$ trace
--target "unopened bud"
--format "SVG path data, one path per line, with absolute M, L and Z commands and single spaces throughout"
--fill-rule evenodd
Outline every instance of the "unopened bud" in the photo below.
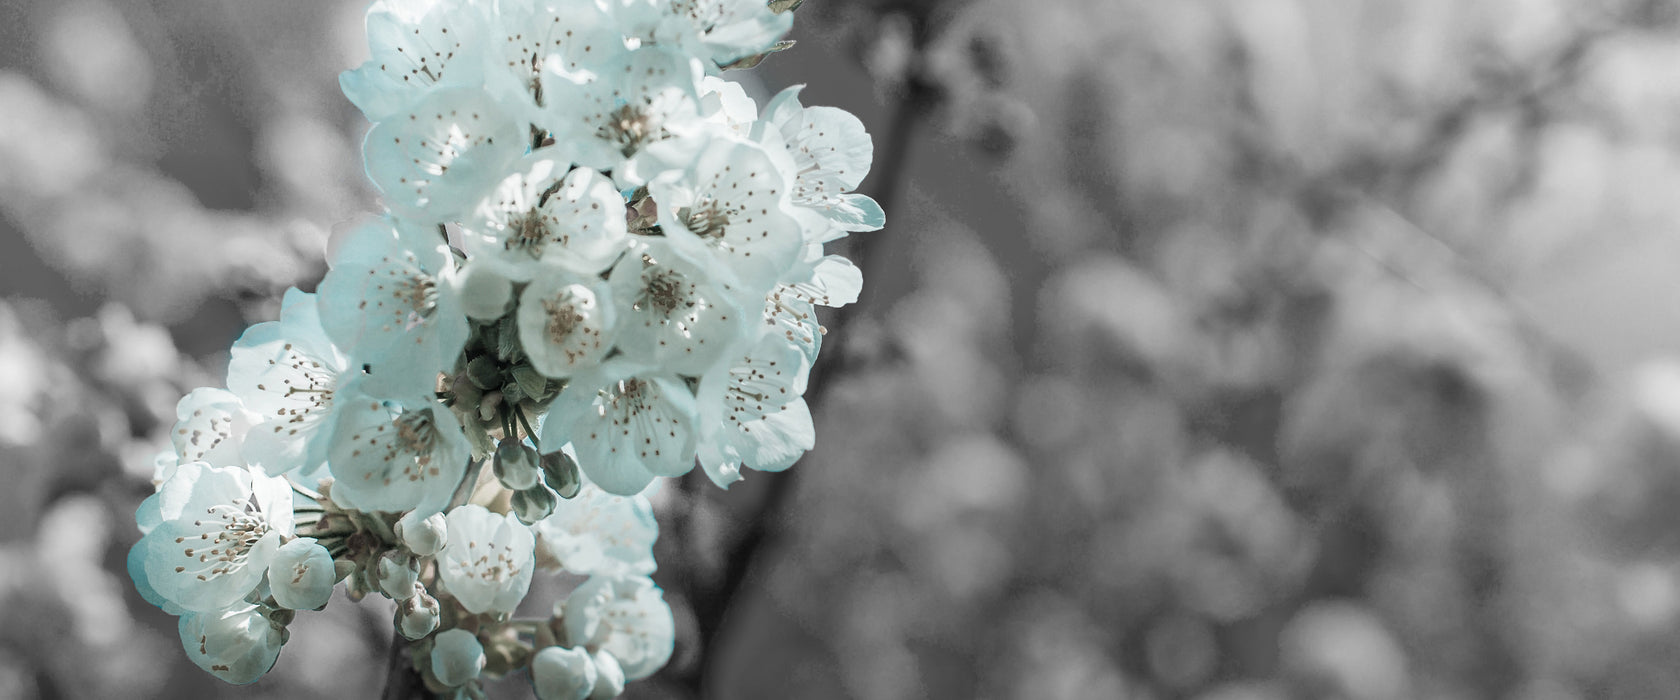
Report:
M 514 439 L 503 439 L 499 445 L 494 456 L 493 465 L 494 473 L 504 486 L 513 491 L 523 491 L 537 485 L 542 478 L 537 464 L 538 460 L 535 450 Z
M 404 545 L 415 555 L 421 557 L 430 556 L 442 549 L 447 539 L 447 525 L 442 513 L 433 513 L 423 518 L 416 518 L 419 511 L 412 511 L 405 515 L 396 523 L 394 532 Z
M 574 459 L 562 451 L 557 451 L 542 456 L 541 465 L 547 483 L 557 494 L 560 498 L 571 499 L 579 493 L 582 483 L 578 465 Z
M 346 594 L 352 602 L 360 602 L 372 589 L 368 580 L 368 571 L 362 566 L 358 564 L 353 564 L 344 582 Z M 339 569 L 339 562 L 335 561 L 335 574 Z
M 511 499 L 511 508 L 520 521 L 528 525 L 541 521 L 553 513 L 559 499 L 555 492 L 542 483 L 537 483 L 532 488 L 515 492 Z
M 438 627 L 441 609 L 437 600 L 430 595 L 423 584 L 415 583 L 409 596 L 400 602 L 396 610 L 394 624 L 401 634 L 411 641 L 423 638 Z
M 484 668 L 487 661 L 482 645 L 473 633 L 460 629 L 451 629 L 436 635 L 430 658 L 432 675 L 443 685 L 449 687 L 459 687 L 478 677 Z
M 580 648 L 569 648 L 550 646 L 535 654 L 530 663 L 530 668 L 535 694 L 539 700 L 583 700 L 591 695 L 597 684 L 597 671 L 587 651 Z
M 470 264 L 463 267 L 457 277 L 457 284 L 464 313 L 470 318 L 480 321 L 494 321 L 504 314 L 512 297 L 512 285 L 508 279 L 483 265 Z
M 417 563 L 412 556 L 397 550 L 388 550 L 381 555 L 377 561 L 377 585 L 384 594 L 396 600 L 401 600 L 413 594 L 415 584 L 418 580 L 419 573 Z

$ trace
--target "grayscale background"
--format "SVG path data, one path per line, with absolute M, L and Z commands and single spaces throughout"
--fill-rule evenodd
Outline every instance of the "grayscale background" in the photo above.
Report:
M 758 95 L 806 82 L 805 102 L 853 110 L 869 126 L 878 150 L 867 190 L 887 206 L 888 229 L 854 238 L 868 287 L 856 314 L 833 322 L 814 396 L 819 448 L 786 475 L 754 475 L 725 494 L 692 478 L 663 492 L 659 579 L 678 615 L 679 649 L 664 674 L 631 687 L 630 698 L 1335 700 L 1680 698 L 1680 4 L 1664 0 L 808 0 L 794 24 L 798 46 L 743 77 Z M 171 619 L 140 601 L 122 569 L 155 452 L 184 390 L 220 381 L 228 346 L 246 324 L 272 318 L 286 286 L 314 287 L 331 228 L 378 205 L 360 172 L 361 117 L 338 93 L 336 75 L 366 55 L 358 0 L 0 0 L 0 698 L 377 698 L 390 631 L 388 602 L 336 600 L 324 613 L 300 615 L 276 669 L 253 687 L 227 687 L 185 661 Z

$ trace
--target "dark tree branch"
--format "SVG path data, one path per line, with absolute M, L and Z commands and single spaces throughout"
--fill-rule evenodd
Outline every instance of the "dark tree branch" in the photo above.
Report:
M 701 653 L 698 663 L 680 679 L 694 697 L 704 697 L 707 678 L 714 674 L 718 662 L 713 652 L 727 630 L 730 613 L 741 597 L 744 586 L 761 560 L 776 550 L 780 534 L 777 530 L 797 490 L 800 470 L 791 470 L 768 476 L 767 490 L 756 513 L 727 555 L 721 579 L 713 591 L 693 597 Z M 866 191 L 889 213 L 896 209 L 918 125 L 935 107 L 940 93 L 936 84 L 916 70 L 907 79 L 904 93 L 891 116 L 887 142 L 883 160 L 875 170 L 877 177 Z M 836 377 L 843 376 L 857 354 L 832 351 L 820 357 L 812 370 L 805 397 L 812 406 L 818 406 Z M 851 258 L 865 271 L 865 279 L 882 268 L 882 251 L 887 247 L 879 243 L 881 236 L 892 235 L 883 230 L 849 238 Z M 873 296 L 868 296 L 851 305 L 836 310 L 829 325 L 840 335 L 855 319 L 871 311 Z
M 409 643 L 398 631 L 393 631 L 387 658 L 387 676 L 384 690 L 381 696 L 382 700 L 428 700 L 432 697 L 425 687 L 418 671 L 414 669 L 409 657 Z

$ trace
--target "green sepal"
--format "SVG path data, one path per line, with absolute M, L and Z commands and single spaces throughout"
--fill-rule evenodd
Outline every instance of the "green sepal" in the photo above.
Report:
M 770 55 L 793 47 L 797 43 L 793 40 L 782 40 L 773 45 L 765 52 L 741 58 L 719 67 L 723 70 L 741 70 L 754 68 Z
M 504 383 L 501 389 L 504 400 L 508 406 L 513 406 L 522 402 L 528 398 L 520 384 L 515 381 Z

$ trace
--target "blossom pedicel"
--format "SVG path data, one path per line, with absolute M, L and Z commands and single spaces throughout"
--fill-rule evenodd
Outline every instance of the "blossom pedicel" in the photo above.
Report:
M 872 144 L 858 119 L 838 109 L 802 106 L 793 87 L 759 108 L 740 86 L 719 76 L 784 48 L 795 2 L 755 0 L 376 0 L 366 18 L 372 59 L 340 77 L 345 95 L 374 123 L 364 143 L 366 169 L 389 211 L 345 236 L 316 295 L 288 290 L 278 320 L 252 326 L 232 347 L 226 389 L 198 389 L 181 400 L 171 450 L 157 462 L 157 492 L 136 513 L 144 536 L 129 556 L 130 574 L 145 599 L 179 617 L 183 645 L 192 661 L 228 683 L 252 683 L 276 662 L 295 611 L 322 609 L 339 582 L 353 600 L 374 592 L 398 602 L 393 622 L 430 690 L 448 697 L 481 697 L 479 680 L 528 669 L 538 698 L 609 698 L 666 664 L 674 644 L 672 613 L 651 578 L 656 528 L 647 496 L 661 478 L 683 476 L 698 464 L 719 487 L 740 479 L 742 469 L 783 470 L 814 445 L 813 421 L 801 395 L 822 339 L 812 308 L 854 302 L 862 277 L 847 260 L 822 253 L 825 241 L 883 226 L 882 210 L 854 190 L 871 167 Z M 587 578 L 543 620 L 514 620 L 539 566 Z

